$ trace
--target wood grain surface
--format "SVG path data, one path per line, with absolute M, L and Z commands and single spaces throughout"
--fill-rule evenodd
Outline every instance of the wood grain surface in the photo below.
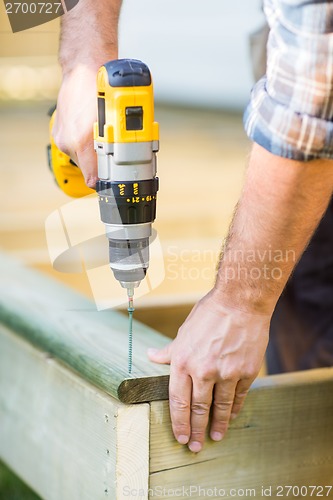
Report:
M 150 443 L 150 487 L 156 491 L 163 485 L 168 486 L 161 498 L 171 498 L 171 491 L 185 491 L 178 498 L 187 498 L 186 493 L 192 485 L 192 498 L 197 499 L 204 497 L 204 492 L 216 488 L 228 493 L 231 489 L 235 489 L 232 496 L 239 498 L 246 496 L 241 490 L 252 489 L 252 497 L 262 498 L 261 488 L 272 488 L 270 498 L 278 498 L 277 486 L 291 485 L 296 487 L 316 485 L 332 485 L 333 477 L 333 367 L 266 377 L 257 380 L 252 387 L 240 415 L 231 425 L 226 437 L 219 443 L 212 442 L 208 437 L 203 451 L 198 454 L 191 453 L 186 446 L 179 445 L 173 438 L 170 421 L 168 403 L 164 401 L 151 402 Z M 304 488 L 301 496 L 313 499 L 314 493 Z M 333 487 L 330 492 L 323 490 L 323 496 L 329 493 L 328 498 L 333 498 Z M 283 497 L 287 497 L 287 490 L 283 490 Z
M 45 500 L 84 500 L 123 499 L 126 489 L 148 491 L 149 404 L 124 405 L 64 367 L 47 352 L 40 351 L 0 324 L 0 419 L 1 425 L 0 458 Z M 140 500 L 148 497 L 137 495 Z
M 87 380 L 114 397 L 126 403 L 135 403 L 168 398 L 168 366 L 151 363 L 148 359 L 146 353 L 148 347 L 163 347 L 169 340 L 141 323 L 135 321 L 133 326 L 134 340 L 133 372 L 129 375 L 127 369 L 127 342 L 128 320 L 125 316 L 114 311 L 97 312 L 93 303 L 78 294 L 35 271 L 30 270 L 4 255 L 0 255 L 0 321 L 41 349 L 65 363 Z

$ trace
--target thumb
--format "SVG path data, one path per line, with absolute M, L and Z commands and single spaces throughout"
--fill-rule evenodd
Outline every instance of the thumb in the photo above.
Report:
M 166 346 L 162 349 L 158 349 L 152 348 L 148 349 L 147 353 L 150 360 L 156 363 L 169 364 L 170 364 L 171 360 L 171 350 L 173 342 L 172 342 Z

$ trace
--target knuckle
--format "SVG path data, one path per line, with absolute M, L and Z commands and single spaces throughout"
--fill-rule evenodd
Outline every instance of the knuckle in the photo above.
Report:
M 176 355 L 173 359 L 173 363 L 177 370 L 183 373 L 187 371 L 188 361 L 186 356 L 182 355 Z
M 247 395 L 249 391 L 247 390 L 245 391 L 243 391 L 239 393 L 236 393 L 235 397 L 235 401 L 236 400 L 239 401 L 237 400 L 243 401 Z
M 249 382 L 254 379 L 257 375 L 258 374 L 258 370 L 255 367 L 251 366 L 248 366 L 244 367 L 240 375 L 240 379 L 244 382 Z
M 229 413 L 231 409 L 234 402 L 235 401 L 229 400 L 225 400 L 227 401 L 214 401 L 213 403 L 214 409 L 218 411 L 219 413 L 224 414 Z
M 208 414 L 211 405 L 209 403 L 199 402 L 195 402 L 191 404 L 191 412 L 195 414 L 196 415 L 204 415 Z
M 258 373 L 258 371 L 250 368 L 250 369 L 245 370 L 242 374 L 241 377 L 242 380 L 250 383 L 255 379 Z
M 211 380 L 216 378 L 217 370 L 210 365 L 204 365 L 197 369 L 196 372 L 196 379 L 200 382 L 206 382 L 211 381 Z
M 216 408 L 218 410 L 228 410 L 232 406 L 234 402 L 230 399 L 229 399 L 225 401 L 214 401 L 214 408 Z
M 187 411 L 190 409 L 190 405 L 189 402 L 181 399 L 176 395 L 172 394 L 169 395 L 169 400 L 170 406 L 172 410 L 181 411 Z
M 222 382 L 230 382 L 237 381 L 240 379 L 240 375 L 238 371 L 229 370 L 231 371 L 226 371 L 221 373 L 220 378 Z
M 192 428 L 191 431 L 191 439 L 192 441 L 196 441 L 203 442 L 205 437 L 205 429 Z
M 242 372 L 240 375 L 240 378 L 242 381 L 250 384 L 256 377 L 258 375 L 259 369 L 252 363 L 247 363 L 247 365 L 243 367 Z
M 96 185 L 97 179 L 98 178 L 94 175 L 86 175 L 85 178 L 85 182 L 88 187 L 92 189 L 94 189 Z
M 67 142 L 62 134 L 57 131 L 54 131 L 53 134 L 53 138 L 54 142 L 59 150 L 64 153 L 67 154 L 69 153 L 69 150 Z

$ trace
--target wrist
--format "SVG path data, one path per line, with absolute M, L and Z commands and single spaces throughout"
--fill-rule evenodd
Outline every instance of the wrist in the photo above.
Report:
M 87 67 L 96 73 L 100 66 L 111 60 L 118 58 L 118 21 L 121 3 L 121 0 L 81 0 L 77 6 L 61 18 L 61 35 L 59 57 L 59 61 L 64 75 L 70 73 L 78 67 L 81 66 Z
M 96 78 L 99 68 L 107 62 L 118 58 L 118 50 L 115 46 L 107 50 L 103 50 L 95 51 L 91 48 L 88 50 L 77 51 L 74 56 L 66 47 L 60 50 L 59 55 L 59 63 L 61 67 L 63 77 L 70 75 L 77 71 L 86 72 L 87 74 L 92 73 Z
M 99 68 L 107 62 L 118 58 L 118 49 L 114 47 L 107 50 L 94 52 L 91 48 L 90 50 L 77 51 L 74 57 L 66 48 L 61 49 L 59 55 L 59 63 L 61 67 L 63 77 L 73 74 L 75 71 L 79 71 L 94 74 L 96 79 Z
M 72 78 L 79 78 L 83 83 L 86 82 L 86 83 L 90 81 L 96 84 L 97 74 L 100 67 L 107 62 L 113 58 L 105 56 L 105 58 L 100 56 L 95 58 L 82 60 L 78 59 L 74 61 L 70 61 L 64 60 L 60 62 L 62 73 L 62 79 L 64 83 Z
M 211 292 L 211 296 L 216 303 L 223 304 L 234 309 L 253 314 L 271 316 L 275 308 L 278 299 L 280 295 L 280 291 L 266 289 L 258 283 L 255 283 L 243 280 L 230 280 L 222 279 L 219 275 Z

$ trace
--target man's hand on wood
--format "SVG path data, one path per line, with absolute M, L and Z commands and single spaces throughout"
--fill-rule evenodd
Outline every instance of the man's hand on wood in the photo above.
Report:
M 188 444 L 189 449 L 194 452 L 199 452 L 203 447 L 207 425 L 211 412 L 210 437 L 215 441 L 221 440 L 227 431 L 229 421 L 238 415 L 251 384 L 258 374 L 262 364 L 268 341 L 270 315 L 253 312 L 249 310 L 244 311 L 224 305 L 218 292 L 212 291 L 198 302 L 179 331 L 175 340 L 165 348 L 159 351 L 149 350 L 149 356 L 152 361 L 160 363 L 171 363 L 169 393 L 171 419 L 174 435 L 180 444 Z

